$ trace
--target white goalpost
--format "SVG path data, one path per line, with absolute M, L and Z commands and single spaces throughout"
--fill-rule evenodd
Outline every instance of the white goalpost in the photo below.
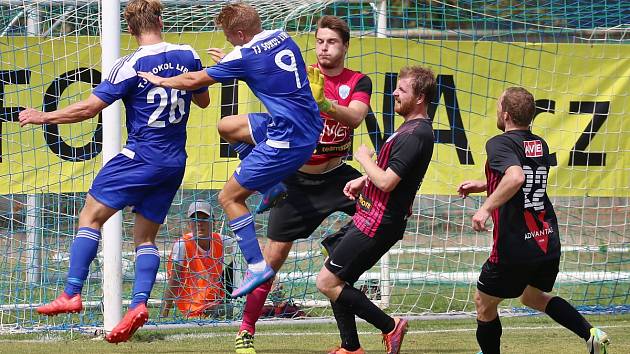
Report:
M 122 214 L 120 210 L 110 218 L 103 227 L 103 293 L 103 310 L 104 330 L 111 331 L 122 318 Z M 101 35 L 102 57 L 102 69 L 104 73 L 108 73 L 116 60 L 120 57 L 120 27 L 120 0 L 109 0 L 101 2 Z M 116 101 L 102 112 L 103 122 L 103 165 L 119 153 L 122 147 L 121 140 L 121 101 Z

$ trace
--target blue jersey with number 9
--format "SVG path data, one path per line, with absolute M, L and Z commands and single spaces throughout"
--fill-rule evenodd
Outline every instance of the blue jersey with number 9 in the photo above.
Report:
M 129 157 L 160 166 L 185 166 L 186 158 L 186 127 L 193 93 L 200 93 L 207 90 L 207 87 L 192 92 L 155 86 L 136 75 L 138 71 L 150 72 L 163 77 L 172 77 L 186 72 L 203 70 L 199 55 L 189 45 L 178 45 L 162 42 L 157 44 L 139 47 L 135 52 L 116 61 L 107 78 L 94 89 L 93 93 L 108 105 L 121 98 L 125 106 L 128 137 L 124 152 Z
M 273 147 L 281 148 L 314 146 L 317 142 L 323 127 L 323 123 L 316 103 L 312 95 L 307 78 L 306 67 L 299 48 L 286 32 L 279 30 L 274 31 L 268 30 L 258 34 L 247 44 L 235 47 L 233 51 L 229 53 L 216 65 L 206 69 L 209 76 L 215 80 L 224 83 L 228 83 L 235 79 L 243 80 L 264 105 L 271 116 L 271 120 L 267 130 L 267 144 Z

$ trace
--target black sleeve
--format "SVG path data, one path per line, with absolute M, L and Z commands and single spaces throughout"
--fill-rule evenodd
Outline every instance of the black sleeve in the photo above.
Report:
M 389 160 L 388 167 L 392 169 L 399 177 L 403 177 L 419 164 L 422 160 L 422 155 L 426 153 L 432 153 L 432 149 L 427 149 L 425 145 L 429 143 L 433 145 L 433 139 L 427 139 L 422 135 L 414 133 L 410 134 L 405 134 L 397 138 L 392 147 Z
M 504 174 L 507 169 L 512 166 L 523 166 L 518 155 L 514 148 L 512 141 L 501 136 L 496 136 L 488 141 L 486 144 L 487 157 L 490 168 Z
M 356 84 L 354 90 L 354 92 L 364 92 L 371 96 L 372 93 L 372 84 L 371 80 L 368 76 L 364 75 Z

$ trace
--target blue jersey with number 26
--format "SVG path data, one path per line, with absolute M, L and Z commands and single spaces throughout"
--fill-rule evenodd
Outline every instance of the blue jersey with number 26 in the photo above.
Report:
M 305 64 L 298 46 L 285 31 L 278 30 L 274 31 L 266 30 L 256 35 L 249 43 L 236 47 L 217 64 L 206 69 L 209 76 L 215 80 L 223 83 L 227 83 L 234 79 L 244 80 L 252 91 L 264 105 L 271 116 L 271 121 L 268 126 L 266 143 L 270 146 L 278 148 L 303 147 L 316 144 L 323 128 L 317 105 L 312 95 L 307 77 Z
M 193 93 L 202 93 L 207 87 L 192 92 L 155 86 L 136 75 L 138 71 L 151 72 L 162 77 L 172 77 L 191 71 L 203 70 L 199 56 L 190 46 L 170 44 L 162 42 L 157 44 L 139 47 L 135 52 L 116 61 L 107 78 L 94 89 L 93 94 L 108 104 L 122 98 L 126 111 L 126 122 L 128 137 L 124 152 L 128 157 L 141 160 L 147 163 L 164 166 L 185 166 L 186 158 L 186 127 Z

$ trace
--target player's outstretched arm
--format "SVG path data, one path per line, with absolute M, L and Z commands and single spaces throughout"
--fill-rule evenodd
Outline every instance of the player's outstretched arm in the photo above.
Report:
M 86 99 L 68 106 L 62 109 L 51 112 L 43 112 L 30 108 L 21 111 L 19 115 L 20 126 L 24 126 L 28 124 L 33 124 L 37 125 L 46 124 L 65 124 L 79 122 L 95 116 L 109 105 L 93 94 L 92 94 Z
M 164 87 L 190 91 L 209 86 L 217 82 L 213 78 L 209 76 L 205 70 L 185 73 L 177 76 L 164 78 L 149 72 L 138 72 L 138 76 L 145 79 L 155 85 Z
M 387 170 L 382 170 L 372 158 L 375 152 L 364 145 L 361 145 L 354 155 L 356 161 L 360 163 L 364 169 L 371 183 L 372 183 L 379 189 L 385 192 L 390 192 L 397 186 L 401 179 L 391 168 L 387 168 Z
M 524 172 L 521 167 L 515 165 L 509 167 L 505 172 L 495 191 L 488 197 L 484 203 L 472 218 L 472 223 L 474 231 L 486 231 L 485 223 L 489 217 L 492 211 L 504 204 L 514 196 L 521 187 L 525 180 Z

